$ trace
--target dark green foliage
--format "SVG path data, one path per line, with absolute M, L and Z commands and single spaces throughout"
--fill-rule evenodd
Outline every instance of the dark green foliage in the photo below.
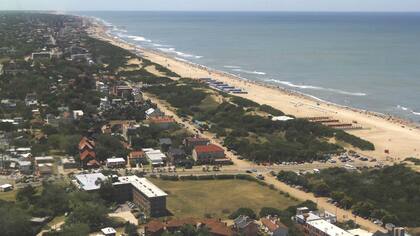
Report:
M 139 235 L 137 231 L 137 226 L 133 224 L 127 222 L 124 227 L 124 233 L 128 236 L 137 236 Z
M 12 204 L 0 202 L 0 229 L 1 235 L 8 236 L 30 236 L 35 234 L 31 226 L 30 221 L 30 215 L 24 210 L 20 208 L 13 206 Z
M 229 214 L 229 219 L 235 219 L 240 216 L 247 216 L 251 218 L 252 219 L 256 219 L 257 217 L 256 213 L 251 209 L 249 208 L 240 208 L 238 209 L 230 215 Z
M 320 174 L 309 174 L 299 176 L 292 172 L 285 172 L 283 171 L 278 174 L 278 179 L 289 184 L 298 185 L 321 196 L 330 197 L 337 201 L 339 205 L 345 208 L 351 208 L 353 212 L 361 216 L 379 219 L 386 223 L 393 223 L 397 225 L 416 227 L 420 226 L 420 214 L 416 209 L 420 208 L 420 174 L 402 165 L 396 165 L 376 170 L 364 170 L 361 172 L 350 172 L 345 169 L 334 168 L 322 170 Z
M 264 104 L 262 105 L 261 105 L 259 109 L 264 112 L 265 112 L 274 116 L 281 116 L 285 114 L 281 111 L 276 109 L 271 106 Z
M 99 135 L 96 140 L 96 148 L 97 158 L 99 158 L 99 160 L 105 160 L 114 156 L 117 157 L 121 157 L 125 158 L 128 154 L 128 150 L 124 147 L 121 141 L 121 137 L 114 136 L 108 135 Z
M 257 103 L 251 100 L 244 98 L 236 96 L 231 96 L 233 97 L 229 100 L 233 103 L 241 107 L 253 107 L 258 108 L 260 105 Z
M 90 230 L 88 225 L 87 224 L 79 223 L 75 223 L 77 224 L 65 225 L 61 231 L 54 231 L 45 233 L 42 235 L 49 236 L 76 236 L 74 235 L 81 236 L 85 236 L 89 235 Z
M 335 137 L 339 140 L 343 141 L 352 145 L 353 146 L 358 148 L 362 150 L 375 150 L 375 149 L 374 145 L 370 142 L 362 139 L 358 137 L 347 133 L 343 131 L 337 131 Z

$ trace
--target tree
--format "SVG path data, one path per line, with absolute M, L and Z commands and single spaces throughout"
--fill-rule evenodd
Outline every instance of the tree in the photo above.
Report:
M 39 206 L 47 210 L 53 215 L 60 215 L 65 213 L 68 209 L 68 197 L 64 187 L 59 185 L 55 184 L 44 183 L 42 192 L 38 202 L 39 202 Z
M 114 201 L 113 200 L 115 195 L 115 188 L 110 180 L 106 180 L 102 182 L 100 186 L 99 192 L 98 192 L 100 197 L 104 200 L 109 203 Z
M 137 227 L 137 226 L 128 222 L 125 225 L 124 230 L 125 234 L 129 236 L 138 236 Z
M 280 216 L 282 213 L 282 211 L 276 208 L 268 207 L 265 207 L 261 208 L 261 209 L 259 214 L 260 218 L 265 217 L 270 215 L 271 216 Z
M 87 202 L 76 206 L 70 214 L 65 223 L 73 224 L 80 223 L 84 223 L 89 226 L 91 230 L 95 230 L 105 225 L 108 220 L 107 214 L 108 212 L 107 208 L 102 204 L 94 202 Z
M 75 224 L 67 225 L 63 227 L 63 230 L 57 235 L 60 236 L 72 236 L 76 235 L 81 236 L 85 236 L 89 235 L 89 225 L 81 223 L 77 223 Z
M 23 202 L 26 201 L 29 203 L 33 203 L 35 200 L 36 189 L 30 185 L 29 185 L 17 191 L 16 197 L 17 201 Z
M 230 219 L 234 219 L 242 215 L 250 217 L 252 219 L 256 219 L 257 217 L 256 213 L 253 210 L 249 208 L 239 208 L 239 209 L 232 213 L 229 217 Z
M 31 227 L 30 221 L 30 215 L 23 210 L 13 205 L 6 204 L 0 207 L 0 229 L 1 235 L 8 236 L 29 236 L 34 234 Z

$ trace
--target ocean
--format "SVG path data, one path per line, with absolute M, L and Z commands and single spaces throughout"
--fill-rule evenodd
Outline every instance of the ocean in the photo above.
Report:
M 95 17 L 104 21 L 110 28 L 111 33 L 125 40 L 143 47 L 155 49 L 169 54 L 181 60 L 185 60 L 237 75 L 247 79 L 273 84 L 327 101 L 343 105 L 392 115 L 416 122 L 420 122 L 420 13 L 303 13 L 281 12 L 80 12 L 76 14 Z

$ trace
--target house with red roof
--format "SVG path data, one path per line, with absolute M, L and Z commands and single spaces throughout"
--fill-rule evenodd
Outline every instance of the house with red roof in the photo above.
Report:
M 225 154 L 224 149 L 219 146 L 212 144 L 208 144 L 210 145 L 200 145 L 195 147 L 192 152 L 192 156 L 194 160 L 200 163 L 211 163 L 218 159 L 225 159 Z
M 269 217 L 265 217 L 260 220 L 262 225 L 261 229 L 267 234 L 271 236 L 287 236 L 288 234 L 288 227 L 281 223 L 278 219 L 271 217 L 267 216 Z
M 100 164 L 97 159 L 96 157 L 95 146 L 95 142 L 87 137 L 83 137 L 80 141 L 78 146 L 79 150 L 80 163 L 83 168 L 96 168 L 100 166 Z
M 162 116 L 158 117 L 153 117 L 149 118 L 149 120 L 150 124 L 158 127 L 163 129 L 167 129 L 171 127 L 171 126 L 176 124 L 176 122 L 173 118 L 166 116 Z

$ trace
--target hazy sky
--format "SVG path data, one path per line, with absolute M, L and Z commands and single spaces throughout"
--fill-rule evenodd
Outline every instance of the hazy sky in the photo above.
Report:
M 0 10 L 56 10 L 63 11 L 86 10 L 176 10 L 199 11 L 420 11 L 420 0 L 0 0 Z

